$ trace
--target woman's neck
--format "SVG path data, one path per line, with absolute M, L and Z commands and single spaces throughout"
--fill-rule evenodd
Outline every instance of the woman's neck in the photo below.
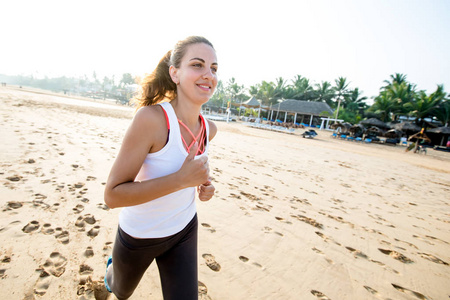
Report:
M 177 99 L 175 99 L 170 102 L 177 116 L 177 118 L 190 128 L 195 129 L 198 124 L 199 116 L 201 109 L 201 105 L 200 107 L 186 102 L 180 101 Z

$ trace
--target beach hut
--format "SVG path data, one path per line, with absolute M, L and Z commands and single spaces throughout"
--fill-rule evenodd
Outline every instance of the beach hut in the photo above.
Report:
M 301 123 L 310 126 L 314 126 L 319 125 L 323 121 L 319 118 L 326 114 L 333 115 L 334 111 L 330 108 L 328 104 L 324 102 L 315 102 L 299 100 L 291 99 L 280 99 L 277 104 L 273 105 L 271 109 L 272 111 L 272 118 L 274 111 L 278 112 L 284 115 L 284 122 L 286 122 L 288 116 L 292 116 L 293 123 Z
M 380 120 L 376 118 L 371 118 L 364 120 L 359 123 L 360 124 L 364 125 L 366 127 L 375 126 L 379 128 L 388 128 L 388 125 Z

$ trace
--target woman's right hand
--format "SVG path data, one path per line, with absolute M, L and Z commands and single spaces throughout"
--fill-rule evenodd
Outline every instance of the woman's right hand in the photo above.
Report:
M 195 160 L 195 156 L 198 150 L 198 143 L 196 142 L 192 147 L 182 166 L 178 172 L 179 178 L 181 182 L 184 187 L 195 187 L 203 184 L 209 181 L 209 171 L 208 156 L 202 156 Z

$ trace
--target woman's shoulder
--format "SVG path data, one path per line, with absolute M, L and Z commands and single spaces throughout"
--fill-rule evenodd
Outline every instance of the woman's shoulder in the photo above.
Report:
M 209 140 L 211 141 L 213 139 L 217 132 L 217 128 L 216 124 L 212 121 L 205 118 L 208 123 L 209 129 Z
M 144 125 L 145 126 L 150 126 L 152 127 L 157 126 L 160 124 L 164 124 L 165 120 L 164 114 L 162 109 L 160 105 L 152 105 L 150 106 L 144 106 L 139 108 L 136 112 L 134 116 L 133 121 Z

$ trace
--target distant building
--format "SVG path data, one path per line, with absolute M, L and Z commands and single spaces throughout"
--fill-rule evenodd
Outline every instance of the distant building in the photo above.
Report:
M 309 126 L 320 126 L 322 122 L 321 117 L 327 116 L 331 116 L 334 114 L 334 110 L 330 108 L 328 104 L 324 102 L 305 101 L 301 100 L 289 99 L 284 100 L 280 100 L 278 104 L 275 104 L 271 106 L 269 115 L 271 120 L 277 119 L 284 122 L 290 122 L 302 124 L 305 124 Z

